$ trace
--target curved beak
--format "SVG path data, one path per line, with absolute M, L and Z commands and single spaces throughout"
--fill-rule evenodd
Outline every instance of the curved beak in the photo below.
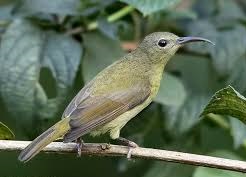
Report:
M 184 44 L 192 42 L 198 42 L 202 41 L 203 42 L 207 42 L 213 45 L 216 45 L 214 43 L 207 39 L 199 37 L 182 37 L 178 38 L 176 42 L 178 43 L 176 44 Z

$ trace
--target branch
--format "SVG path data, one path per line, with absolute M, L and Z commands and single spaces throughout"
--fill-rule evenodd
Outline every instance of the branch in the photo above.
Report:
M 125 16 L 134 10 L 135 9 L 131 6 L 127 6 L 123 8 L 116 12 L 112 14 L 107 17 L 107 21 L 110 23 L 115 21 Z M 98 22 L 96 21 L 95 22 L 91 22 L 89 25 L 88 23 L 87 30 L 93 30 L 97 28 L 98 26 Z
M 131 6 L 127 6 L 123 8 L 118 11 L 115 12 L 107 17 L 107 19 L 106 19 L 108 23 L 111 23 L 118 20 L 118 19 L 122 18 L 133 11 L 135 9 Z M 85 29 L 83 27 L 79 26 L 75 28 L 67 31 L 66 34 L 69 35 L 73 35 L 82 33 Z M 93 30 L 97 29 L 99 24 L 98 25 L 98 21 L 94 21 L 90 23 L 89 23 L 87 27 L 85 28 L 90 31 Z
M 139 147 L 132 150 L 132 158 L 150 159 L 171 162 L 186 164 L 198 166 L 202 166 L 229 170 L 242 172 L 246 172 L 246 162 L 237 160 L 233 160 L 227 159 L 208 156 L 203 155 L 199 155 L 187 153 L 171 151 L 163 150 L 148 148 L 143 148 Z M 85 143 L 82 149 L 82 154 L 86 155 L 109 156 L 126 156 L 128 152 L 128 147 L 116 145 L 101 144 L 89 143 Z M 43 149 L 44 152 L 65 153 L 76 153 L 76 143 L 70 143 L 54 142 Z M 18 141 L 4 140 L 0 140 L 0 150 L 9 151 L 21 150 L 25 148 L 31 141 Z

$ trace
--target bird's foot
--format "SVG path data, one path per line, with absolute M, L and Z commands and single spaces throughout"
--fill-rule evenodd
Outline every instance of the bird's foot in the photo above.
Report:
M 139 147 L 136 143 L 125 138 L 121 137 L 120 136 L 117 140 L 123 144 L 124 145 L 128 146 L 129 148 L 127 155 L 127 159 L 130 160 L 131 160 L 132 150 L 135 148 Z
M 102 144 L 100 145 L 102 150 L 105 150 L 110 149 L 110 144 L 108 143 L 104 143 L 106 144 Z
M 76 141 L 77 153 L 77 157 L 81 157 L 81 152 L 82 148 L 84 145 L 84 141 L 80 138 L 79 137 Z

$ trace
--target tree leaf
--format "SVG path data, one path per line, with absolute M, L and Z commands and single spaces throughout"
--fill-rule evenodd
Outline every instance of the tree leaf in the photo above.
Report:
M 246 91 L 246 84 L 245 80 L 246 72 L 246 60 L 244 55 L 243 57 L 238 60 L 233 69 L 226 82 L 227 84 L 232 86 L 238 91 L 241 93 L 244 93 L 242 92 Z
M 205 0 L 207 1 L 201 0 L 196 0 L 194 4 L 194 7 L 193 7 L 196 12 L 202 19 L 207 18 L 212 16 L 216 13 L 217 9 L 217 1 L 211 0 Z M 207 8 L 204 8 L 205 7 Z
M 246 128 L 245 124 L 244 124 L 240 121 L 239 120 L 232 117 L 230 117 L 231 132 L 233 139 L 234 143 L 234 147 L 237 148 L 239 148 L 240 145 L 242 145 L 246 138 Z
M 180 109 L 177 114 L 177 118 L 176 118 L 178 126 L 177 127 L 178 131 L 181 133 L 187 131 L 199 122 L 199 115 L 207 103 L 209 99 L 210 98 L 206 95 L 198 94 L 200 95 L 193 95 L 187 96 L 187 100 L 186 101 Z
M 217 14 L 218 14 L 215 19 L 216 25 L 222 27 L 226 25 L 226 26 L 231 25 L 238 23 L 237 20 L 241 20 L 245 19 L 245 15 L 243 11 L 240 7 L 240 6 L 237 1 L 231 0 L 221 0 L 217 2 L 218 8 L 217 6 L 218 11 Z M 230 13 L 227 12 L 231 11 L 230 12 Z
M 85 55 L 84 55 L 82 68 L 83 76 L 86 82 L 90 81 L 95 75 L 121 57 L 124 53 L 122 49 L 118 40 L 113 40 L 109 38 L 98 32 L 88 32 L 90 33 L 85 33 L 83 36 L 84 41 Z
M 175 177 L 179 177 L 190 176 L 192 173 L 192 168 L 191 166 L 187 166 L 182 164 L 168 164 L 160 162 L 155 162 L 147 172 L 148 173 L 145 173 L 144 177 L 168 177 L 172 176 Z
M 15 135 L 14 134 L 6 125 L 1 122 L 0 123 L 0 139 L 3 140 L 9 140 L 14 139 Z
M 180 0 L 154 0 L 156 1 L 148 0 L 140 0 L 142 1 L 136 0 L 119 0 L 126 3 L 136 8 L 145 15 L 148 15 L 155 12 L 173 7 L 174 6 L 180 2 Z
M 49 118 L 53 116 L 66 97 L 75 77 L 79 65 L 82 52 L 80 45 L 70 37 L 52 32 L 46 32 L 42 31 L 27 21 L 23 20 L 17 19 L 8 27 L 2 38 L 0 52 L 0 89 L 2 97 L 9 111 L 22 120 L 27 120 L 30 124 L 32 119 L 37 119 L 38 117 Z M 51 72 L 50 76 L 44 79 L 49 80 L 52 76 L 55 80 L 54 88 L 52 88 L 48 85 L 43 85 L 40 83 L 41 71 L 45 68 Z M 53 97 L 49 98 L 45 90 L 46 86 L 50 89 L 55 89 L 57 94 Z
M 64 15 L 78 15 L 79 13 L 79 9 L 81 1 L 77 0 L 34 0 L 21 0 L 18 4 L 16 8 L 15 13 L 28 14 L 39 13 L 41 12 L 46 13 L 50 13 Z
M 221 31 L 216 29 L 216 28 L 211 22 L 204 20 L 206 21 L 202 21 L 190 24 L 188 30 L 190 35 L 195 36 L 199 36 L 207 38 L 215 42 L 215 46 L 204 44 L 190 44 L 188 48 L 189 50 L 205 54 L 207 53 L 211 55 L 213 63 L 213 65 L 219 74 L 223 76 L 227 75 L 231 72 L 234 67 L 236 62 L 243 56 L 246 50 L 244 46 L 246 45 L 246 31 L 244 27 L 240 25 L 236 25 L 226 30 Z M 231 45 L 231 41 L 233 41 L 233 45 Z
M 217 90 L 222 87 L 221 83 L 219 82 L 218 81 L 218 75 L 215 71 L 212 66 L 213 66 L 211 61 L 210 58 L 196 55 L 190 55 L 184 54 L 182 55 L 178 54 L 180 55 L 175 55 L 170 61 L 168 64 L 167 71 L 171 72 L 172 73 L 177 74 L 187 90 L 188 94 L 192 93 L 193 94 L 211 94 L 211 95 Z
M 243 173 L 230 171 L 226 170 L 222 170 L 214 168 L 198 167 L 197 167 L 193 175 L 193 177 L 245 177 L 245 174 Z M 241 160 L 242 159 L 235 154 L 231 152 L 225 151 L 217 151 L 209 155 L 220 157 L 232 159 L 239 160 Z
M 155 101 L 164 105 L 174 106 L 178 106 L 178 107 L 183 104 L 183 103 L 186 98 L 186 91 L 182 83 L 179 79 L 172 75 L 167 73 L 164 73 L 164 75 L 161 81 L 161 83 L 159 91 L 156 98 L 155 97 Z
M 168 68 L 167 68 L 169 72 L 177 74 L 184 84 L 186 89 L 187 94 L 186 99 L 183 104 L 179 107 L 171 106 L 165 106 L 163 110 L 165 115 L 164 124 L 167 130 L 171 133 L 177 133 L 177 135 L 187 131 L 194 126 L 199 122 L 199 115 L 200 113 L 206 105 L 209 99 L 216 89 L 221 88 L 221 86 L 216 77 L 217 76 L 214 70 L 213 70 L 211 61 L 207 57 L 188 55 L 176 55 L 169 63 Z
M 240 120 L 244 123 L 246 123 L 246 98 L 236 91 L 233 87 L 229 86 L 226 86 L 228 87 L 222 89 L 215 93 L 215 94 L 210 101 L 201 114 L 201 116 L 204 116 L 210 113 L 227 115 L 232 116 Z
M 209 99 L 210 98 L 206 95 L 200 94 L 188 94 L 187 98 L 181 107 L 171 107 L 169 106 L 164 108 L 164 111 L 166 115 L 165 117 L 164 124 L 167 130 L 177 135 L 181 135 L 183 133 L 188 131 L 200 121 L 199 116 L 200 113 L 206 105 Z M 175 132 L 172 131 L 176 130 L 175 131 Z

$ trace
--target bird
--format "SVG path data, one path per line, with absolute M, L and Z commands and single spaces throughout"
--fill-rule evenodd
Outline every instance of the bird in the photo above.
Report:
M 102 134 L 109 133 L 111 139 L 118 140 L 123 144 L 129 146 L 129 152 L 127 156 L 130 157 L 130 149 L 138 147 L 136 143 L 120 136 L 120 130 L 134 117 L 151 103 L 157 95 L 165 66 L 169 60 L 177 51 L 181 47 L 186 43 L 195 42 L 205 42 L 213 44 L 210 40 L 199 37 L 181 37 L 169 32 L 155 32 L 146 36 L 136 49 L 122 57 L 118 60 L 101 71 L 79 91 L 66 108 L 62 116 L 62 119 L 31 142 L 20 154 L 18 159 L 23 162 L 27 162 L 41 151 L 45 147 L 50 143 L 61 137 L 64 143 L 78 141 L 78 153 L 80 153 L 82 144 L 80 140 L 82 136 L 86 134 L 97 136 Z

